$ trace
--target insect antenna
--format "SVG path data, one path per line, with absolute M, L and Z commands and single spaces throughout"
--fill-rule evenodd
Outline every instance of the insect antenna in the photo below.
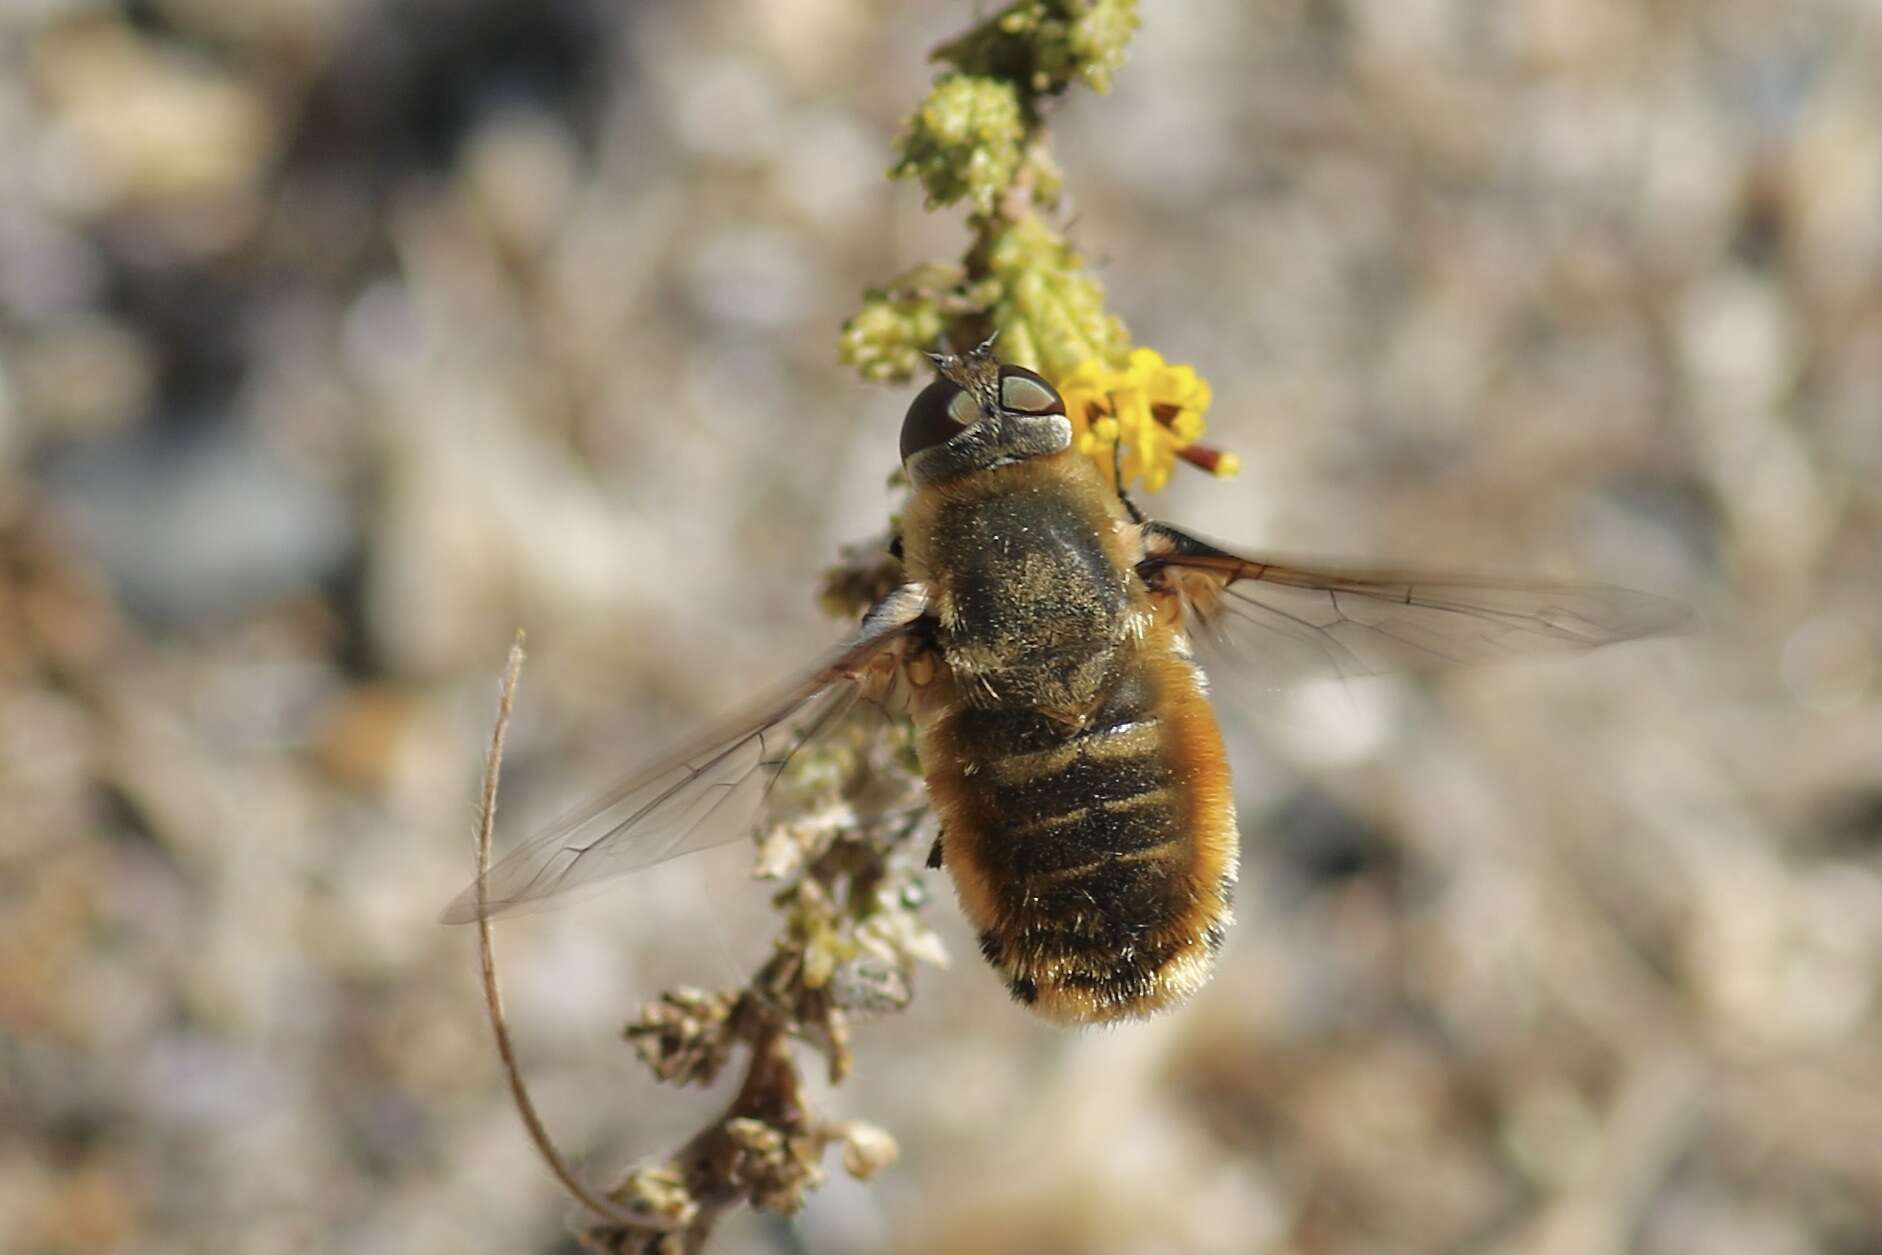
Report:
M 998 331 L 965 354 L 928 354 L 939 376 L 952 382 L 973 395 L 983 415 L 993 415 L 999 411 L 1000 385 L 1000 364 L 992 350 Z

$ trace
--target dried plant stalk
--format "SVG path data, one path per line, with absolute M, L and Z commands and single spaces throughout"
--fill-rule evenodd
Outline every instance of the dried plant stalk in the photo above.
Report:
M 524 658 L 524 635 L 520 630 L 511 648 L 501 683 L 497 715 L 485 761 L 476 837 L 477 887 L 480 908 L 477 927 L 482 985 L 493 1034 L 512 1097 L 534 1145 L 552 1172 L 573 1197 L 599 1215 L 621 1223 L 631 1223 L 630 1219 L 589 1190 L 564 1160 L 549 1135 L 523 1081 L 510 1038 L 497 973 L 491 922 L 482 909 L 489 867 L 503 752 Z
M 710 993 L 684 988 L 668 992 L 642 1010 L 625 1033 L 656 1077 L 669 1083 L 708 1085 L 741 1057 L 745 1071 L 732 1101 L 721 1114 L 672 1155 L 633 1169 L 608 1197 L 637 1220 L 594 1224 L 581 1236 L 595 1251 L 676 1253 L 701 1250 L 719 1217 L 740 1204 L 794 1214 L 823 1179 L 822 1158 L 831 1143 L 841 1144 L 844 1168 L 860 1180 L 872 1176 L 895 1159 L 896 1145 L 887 1133 L 863 1122 L 822 1120 L 811 1108 L 792 1043 L 802 1042 L 821 1055 L 832 1084 L 851 1071 L 850 1026 L 852 1015 L 902 1009 L 909 1002 L 912 966 L 918 960 L 943 961 L 945 954 L 915 914 L 924 900 L 914 861 L 930 822 L 912 762 L 910 729 L 872 710 L 795 761 L 773 794 L 773 817 L 760 838 L 755 875 L 785 882 L 773 899 L 786 924 L 770 955 L 742 990 Z
M 709 1085 L 742 1053 L 746 1071 L 730 1107 L 675 1153 L 636 1169 L 604 1197 L 584 1184 L 555 1145 L 530 1097 L 516 1059 L 503 1009 L 490 922 L 479 918 L 479 951 L 486 1004 L 506 1080 L 531 1140 L 554 1176 L 596 1219 L 580 1236 L 589 1249 L 610 1252 L 688 1252 L 702 1250 L 719 1216 L 740 1203 L 792 1213 L 822 1180 L 822 1154 L 840 1142 L 846 1171 L 865 1180 L 894 1160 L 897 1147 L 886 1132 L 864 1123 L 823 1121 L 811 1111 L 791 1042 L 803 1041 L 824 1055 L 832 1083 L 850 1071 L 849 1015 L 901 1008 L 909 999 L 909 966 L 918 958 L 942 960 L 939 944 L 910 914 L 923 900 L 908 860 L 892 857 L 926 828 L 926 813 L 908 757 L 908 735 L 869 717 L 804 756 L 779 783 L 778 815 L 761 842 L 756 874 L 787 881 L 775 898 L 788 923 L 772 954 L 742 992 L 709 994 L 687 989 L 669 992 L 644 1009 L 626 1032 L 659 1080 Z M 503 752 L 524 656 L 521 633 L 508 658 L 486 761 L 477 832 L 478 892 L 488 872 Z M 866 796 L 868 819 L 857 807 Z
M 674 1253 L 702 1250 L 718 1218 L 740 1203 L 790 1214 L 821 1181 L 823 1152 L 840 1142 L 845 1170 L 867 1179 L 894 1159 L 890 1135 L 864 1123 L 823 1121 L 810 1108 L 793 1042 L 820 1053 L 832 1084 L 849 1074 L 851 1017 L 906 1006 L 915 962 L 946 962 L 942 947 L 917 916 L 925 897 L 917 866 L 930 825 L 909 723 L 866 703 L 852 721 L 795 750 L 771 791 L 754 874 L 782 884 L 773 900 L 785 923 L 771 954 L 741 990 L 672 990 L 643 1009 L 625 1032 L 657 1079 L 670 1084 L 710 1084 L 735 1064 L 745 1070 L 729 1107 L 675 1152 L 636 1168 L 602 1200 L 580 1187 L 541 1129 L 507 1047 L 493 973 L 486 975 L 492 1018 L 519 1109 L 550 1169 L 598 1218 L 580 1236 L 593 1251 Z M 971 343 L 997 330 L 1006 359 L 1039 366 L 1094 395 L 1077 409 L 1082 448 L 1107 469 L 1119 463 L 1156 489 L 1169 464 L 1200 435 L 1207 388 L 1131 342 L 1077 256 L 1041 215 L 1058 205 L 1060 177 L 1046 150 L 1043 120 L 1049 102 L 1074 85 L 1106 90 L 1136 26 L 1135 0 L 1019 0 L 934 52 L 946 68 L 904 130 L 894 176 L 920 180 L 933 207 L 967 201 L 972 242 L 960 263 L 930 263 L 872 293 L 844 329 L 841 352 L 870 379 L 906 382 L 937 342 Z M 820 586 L 825 609 L 851 619 L 902 578 L 886 538 L 845 552 Z M 508 680 L 489 772 L 480 851 L 487 851 L 502 727 L 514 685 Z M 1119 412 L 1097 393 L 1127 392 L 1144 404 Z

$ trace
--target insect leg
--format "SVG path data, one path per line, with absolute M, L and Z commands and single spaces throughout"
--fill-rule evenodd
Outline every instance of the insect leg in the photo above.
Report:
M 1141 526 L 1148 521 L 1147 517 L 1136 505 L 1127 493 L 1121 467 L 1121 439 L 1113 444 L 1113 477 L 1118 498 L 1125 507 L 1134 523 Z

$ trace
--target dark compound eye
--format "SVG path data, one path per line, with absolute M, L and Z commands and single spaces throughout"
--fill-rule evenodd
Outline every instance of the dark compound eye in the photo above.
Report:
M 1037 373 L 1022 367 L 1008 365 L 1001 368 L 1001 403 L 1007 410 L 1034 415 L 1055 414 L 1062 415 L 1066 412 L 1062 398 L 1049 382 Z
M 906 414 L 900 437 L 900 453 L 904 461 L 917 453 L 944 443 L 977 419 L 977 409 L 970 395 L 953 382 L 937 378 L 922 390 L 911 404 Z

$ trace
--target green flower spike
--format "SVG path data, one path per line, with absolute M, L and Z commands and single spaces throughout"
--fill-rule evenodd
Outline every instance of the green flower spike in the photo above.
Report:
M 923 352 L 932 351 L 944 327 L 942 315 L 932 299 L 873 291 L 867 295 L 861 310 L 844 324 L 840 340 L 840 354 L 844 361 L 856 367 L 865 379 L 877 382 L 907 383 L 924 363 Z
M 1011 83 L 991 78 L 954 74 L 937 81 L 921 108 L 909 118 L 899 145 L 902 157 L 890 173 L 894 178 L 919 178 L 925 188 L 930 209 L 950 204 L 969 197 L 978 214 L 993 215 L 1001 193 L 1011 184 L 1022 162 L 1022 143 L 1026 133 L 1019 97 Z
M 1112 76 L 1124 63 L 1127 46 L 1139 23 L 1136 0 L 1022 0 L 935 52 L 934 58 L 954 65 L 965 73 L 989 75 L 1024 84 L 1034 94 L 1057 94 L 1074 80 L 1100 93 L 1108 92 Z
M 1003 293 L 993 309 L 993 325 L 1000 330 L 1002 358 L 1032 367 L 1052 379 L 1066 376 L 1081 363 L 1094 359 L 1121 364 L 1131 347 L 1128 332 L 1120 319 L 1105 312 L 1103 287 L 1085 271 L 1082 258 L 1065 240 L 1030 215 L 1006 227 L 992 238 L 986 261 Z

